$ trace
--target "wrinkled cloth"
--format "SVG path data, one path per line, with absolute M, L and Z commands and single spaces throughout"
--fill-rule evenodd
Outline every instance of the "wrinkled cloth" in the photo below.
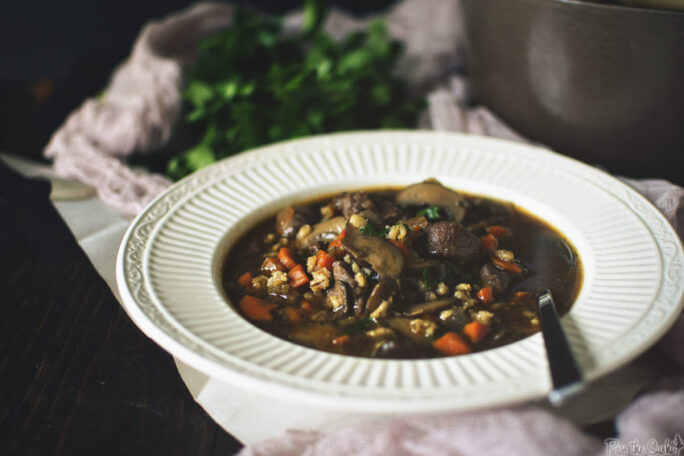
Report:
M 520 408 L 456 415 L 398 420 L 388 424 L 345 429 L 327 434 L 315 432 L 287 431 L 282 436 L 245 448 L 239 456 L 270 456 L 281 455 L 332 456 L 355 455 L 360 456 L 399 455 L 448 455 L 473 456 L 503 454 L 508 455 L 545 455 L 556 454 L 578 456 L 598 454 L 603 445 L 596 439 L 585 435 L 566 422 L 543 410 L 530 408 Z
M 231 5 L 206 3 L 197 5 L 146 26 L 136 41 L 130 57 L 116 70 L 103 96 L 85 101 L 55 133 L 45 150 L 45 155 L 53 159 L 56 173 L 85 183 L 95 188 L 100 198 L 130 216 L 138 214 L 148 202 L 171 184 L 165 177 L 129 167 L 120 160 L 134 153 L 144 153 L 166 142 L 180 113 L 183 71 L 192 60 L 194 46 L 198 40 L 230 24 L 232 13 Z M 617 453 L 618 446 L 637 441 L 646 445 L 650 438 L 662 443 L 678 434 L 684 437 L 684 377 L 672 379 L 669 385 L 647 392 L 616 417 L 617 438 L 615 448 L 588 435 L 548 410 L 528 406 L 454 415 L 413 418 L 326 433 L 314 431 L 290 430 L 277 437 L 245 448 L 241 455 L 443 455 L 505 454 L 510 455 L 574 455 L 629 454 L 633 449 Z M 432 0 L 405 0 L 383 15 L 391 34 L 405 44 L 405 53 L 398 70 L 410 83 L 412 90 L 427 94 L 427 108 L 419 126 L 437 130 L 473 133 L 529 143 L 483 106 L 469 106 L 466 79 L 458 73 L 464 67 L 462 39 L 461 14 L 456 1 Z M 682 238 L 684 234 L 684 189 L 661 180 L 622 180 L 644 195 L 663 212 Z M 684 317 L 680 316 L 675 325 L 659 343 L 659 347 L 684 368 Z M 368 22 L 333 10 L 324 27 L 335 38 L 363 26 Z M 284 19 L 285 34 L 301 27 L 302 13 L 292 13 Z
M 105 92 L 101 97 L 86 100 L 53 135 L 44 152 L 45 156 L 53 159 L 53 168 L 58 175 L 85 183 L 95 188 L 100 198 L 127 215 L 134 216 L 144 208 L 147 203 L 172 183 L 164 177 L 139 169 L 131 169 L 119 159 L 135 153 L 148 151 L 166 142 L 181 111 L 181 89 L 184 67 L 192 58 L 192 51 L 198 40 L 228 25 L 232 16 L 232 6 L 219 4 L 199 4 L 181 13 L 144 27 L 134 46 L 130 57 L 115 71 Z
M 168 140 L 181 111 L 181 91 L 183 72 L 194 56 L 193 52 L 199 40 L 230 25 L 233 14 L 233 6 L 219 3 L 201 3 L 166 18 L 146 25 L 134 44 L 131 55 L 114 73 L 108 86 L 101 97 L 86 100 L 53 135 L 43 154 L 53 160 L 53 169 L 59 176 L 80 181 L 94 188 L 102 200 L 129 216 L 135 216 L 156 196 L 172 183 L 164 177 L 139 169 L 132 169 L 121 162 L 120 158 L 153 150 Z M 405 44 L 405 54 L 399 65 L 404 76 L 415 90 L 420 90 L 462 63 L 461 28 L 451 26 L 455 21 L 460 22 L 458 2 L 437 0 L 410 0 L 401 3 L 385 17 L 390 34 Z M 340 38 L 351 30 L 364 27 L 368 20 L 358 20 L 334 9 L 326 20 L 325 29 L 331 36 Z M 284 20 L 285 33 L 299 29 L 303 20 L 302 13 L 293 13 Z M 422 25 L 434 22 L 430 36 L 424 34 Z
M 43 154 L 53 160 L 53 169 L 59 176 L 80 181 L 94 188 L 102 200 L 129 216 L 135 216 L 157 195 L 172 183 L 163 176 L 128 167 L 121 159 L 136 153 L 145 153 L 167 142 L 181 112 L 181 93 L 183 72 L 194 56 L 193 50 L 199 40 L 230 25 L 234 11 L 230 5 L 215 3 L 201 3 L 145 26 L 134 44 L 131 55 L 114 73 L 108 86 L 100 97 L 86 100 L 53 135 Z M 458 2 L 437 0 L 404 0 L 384 16 L 390 35 L 404 44 L 404 52 L 397 69 L 413 91 L 421 93 L 464 65 L 461 15 Z M 439 130 L 460 131 L 512 139 L 522 139 L 483 107 L 467 108 L 461 103 L 466 95 L 464 78 L 453 76 L 449 87 L 440 87 L 428 95 L 428 122 L 422 125 Z M 333 9 L 326 20 L 325 29 L 333 38 L 341 38 L 348 32 L 364 27 L 371 18 L 360 20 Z M 284 21 L 284 33 L 292 33 L 301 28 L 303 17 L 300 11 L 287 16 Z
M 670 389 L 647 394 L 633 402 L 616 420 L 617 438 L 603 441 L 585 434 L 564 420 L 545 410 L 527 407 L 434 417 L 424 417 L 398 420 L 387 424 L 349 428 L 330 433 L 290 430 L 284 432 L 279 436 L 244 448 L 238 456 L 344 456 L 348 455 L 367 456 L 431 456 L 435 455 L 454 456 L 502 455 L 511 456 L 579 456 L 646 455 L 652 441 L 661 446 L 684 437 L 684 376 L 671 380 Z M 678 455 L 676 447 L 673 453 L 661 453 Z

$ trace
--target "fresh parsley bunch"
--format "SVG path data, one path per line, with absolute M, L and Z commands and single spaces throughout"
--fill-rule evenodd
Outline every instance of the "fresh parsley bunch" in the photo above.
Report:
M 200 46 L 198 59 L 189 72 L 183 97 L 187 105 L 186 121 L 197 125 L 202 133 L 201 138 L 195 146 L 170 160 L 167 167 L 169 178 L 178 179 L 221 158 L 271 142 L 325 132 L 413 126 L 422 100 L 408 100 L 402 82 L 392 73 L 401 51 L 399 44 L 389 38 L 384 24 L 379 21 L 371 22 L 366 30 L 353 32 L 337 43 L 320 29 L 326 15 L 323 4 L 314 0 L 305 2 L 305 21 L 302 33 L 288 36 L 283 34 L 280 18 L 263 16 L 243 9 L 236 12 L 232 27 L 202 42 Z

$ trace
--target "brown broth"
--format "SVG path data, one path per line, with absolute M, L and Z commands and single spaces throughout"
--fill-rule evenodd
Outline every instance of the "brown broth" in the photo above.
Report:
M 280 338 L 313 348 L 335 353 L 364 357 L 427 358 L 448 355 L 434 348 L 434 342 L 446 333 L 453 332 L 463 339 L 474 353 L 515 342 L 538 332 L 536 296 L 547 288 L 552 291 L 559 314 L 567 312 L 578 295 L 582 280 L 582 267 L 575 248 L 559 231 L 532 214 L 509 203 L 460 192 L 465 196 L 468 208 L 462 224 L 478 237 L 486 235 L 486 226 L 503 225 L 513 234 L 499 239 L 499 248 L 512 251 L 525 270 L 522 276 L 515 276 L 515 286 L 496 296 L 495 302 L 486 304 L 477 300 L 476 292 L 482 285 L 478 276 L 479 269 L 490 260 L 486 254 L 469 263 L 446 264 L 435 273 L 448 287 L 448 296 L 453 296 L 457 283 L 470 283 L 472 288 L 470 299 L 448 308 L 408 320 L 422 319 L 436 324 L 434 332 L 424 337 L 408 337 L 388 324 L 391 314 L 382 318 L 371 319 L 368 315 L 340 315 L 327 308 L 325 294 L 306 295 L 300 290 L 285 294 L 248 290 L 238 284 L 238 279 L 247 272 L 258 277 L 264 257 L 271 251 L 273 243 L 263 241 L 274 232 L 275 214 L 252 228 L 235 243 L 225 260 L 223 270 L 223 284 L 229 298 L 239 312 L 258 327 Z M 398 315 L 415 301 L 423 301 L 426 293 L 416 289 L 425 278 L 424 271 L 409 273 L 404 271 L 400 277 L 401 289 L 395 294 L 391 309 Z M 259 321 L 246 317 L 239 304 L 245 295 L 254 295 L 273 306 L 268 312 L 272 319 Z M 482 339 L 473 342 L 464 334 L 465 322 L 482 321 L 480 311 L 494 313 L 487 326 L 489 330 Z M 373 189 L 364 191 L 382 198 L 393 198 L 399 189 Z M 388 327 L 394 334 L 384 340 L 366 335 L 379 328 L 381 333 Z M 302 204 L 313 204 L 317 210 L 330 200 L 331 195 Z M 454 314 L 444 322 L 442 311 L 454 309 Z M 299 255 L 298 262 L 306 265 L 307 254 Z M 370 275 L 368 289 L 378 281 Z M 436 257 L 423 254 L 428 260 Z

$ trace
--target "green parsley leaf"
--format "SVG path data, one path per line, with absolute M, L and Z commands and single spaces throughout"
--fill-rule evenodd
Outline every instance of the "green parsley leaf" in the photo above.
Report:
M 372 328 L 373 324 L 373 321 L 370 317 L 365 319 L 359 320 L 341 328 L 341 333 L 351 335 L 360 333 L 368 330 Z
M 432 268 L 424 268 L 422 272 L 423 282 L 425 286 L 426 290 L 431 291 L 436 287 L 436 280 L 435 273 Z
M 320 0 L 306 0 L 304 6 L 304 17 L 303 30 L 305 34 L 314 34 L 320 31 L 326 15 L 326 3 Z
M 178 179 L 216 160 L 272 142 L 326 132 L 386 128 L 404 128 L 414 126 L 419 111 L 424 105 L 424 100 L 409 98 L 403 81 L 397 78 L 394 70 L 401 52 L 399 43 L 392 40 L 383 21 L 371 21 L 365 30 L 357 30 L 336 41 L 323 31 L 327 5 L 321 0 L 304 0 L 304 27 L 300 34 L 282 34 L 282 18 L 260 15 L 242 8 L 236 8 L 232 26 L 202 41 L 198 47 L 198 57 L 186 75 L 186 86 L 183 94 L 185 123 L 191 145 L 198 136 L 195 144 L 169 160 L 166 172 L 172 179 Z
M 389 228 L 380 228 L 372 222 L 368 222 L 366 225 L 360 228 L 361 233 L 365 235 L 380 237 L 384 237 L 389 231 Z
M 417 216 L 425 216 L 428 220 L 433 221 L 440 220 L 442 217 L 440 213 L 441 209 L 439 206 L 432 206 L 421 210 L 416 213 Z

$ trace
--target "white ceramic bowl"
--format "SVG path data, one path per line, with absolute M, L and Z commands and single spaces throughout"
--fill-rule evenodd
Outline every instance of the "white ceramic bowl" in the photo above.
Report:
M 313 350 L 274 337 L 246 322 L 229 304 L 220 284 L 220 270 L 228 249 L 251 226 L 284 205 L 341 190 L 388 185 L 407 185 L 433 176 L 451 188 L 511 201 L 550 222 L 567 236 L 577 248 L 584 267 L 584 280 L 578 300 L 561 320 L 587 379 L 594 379 L 628 362 L 654 343 L 672 323 L 681 310 L 684 285 L 682 244 L 664 217 L 638 193 L 603 172 L 541 148 L 473 136 L 446 133 L 397 131 L 338 134 L 286 142 L 247 152 L 212 165 L 175 184 L 146 208 L 135 220 L 122 241 L 117 263 L 117 279 L 124 306 L 133 320 L 152 339 L 183 362 L 212 377 L 260 395 L 336 411 L 363 414 L 400 414 L 474 409 L 516 403 L 546 395 L 551 387 L 540 333 L 507 346 L 465 356 L 425 360 L 383 360 L 354 358 Z

